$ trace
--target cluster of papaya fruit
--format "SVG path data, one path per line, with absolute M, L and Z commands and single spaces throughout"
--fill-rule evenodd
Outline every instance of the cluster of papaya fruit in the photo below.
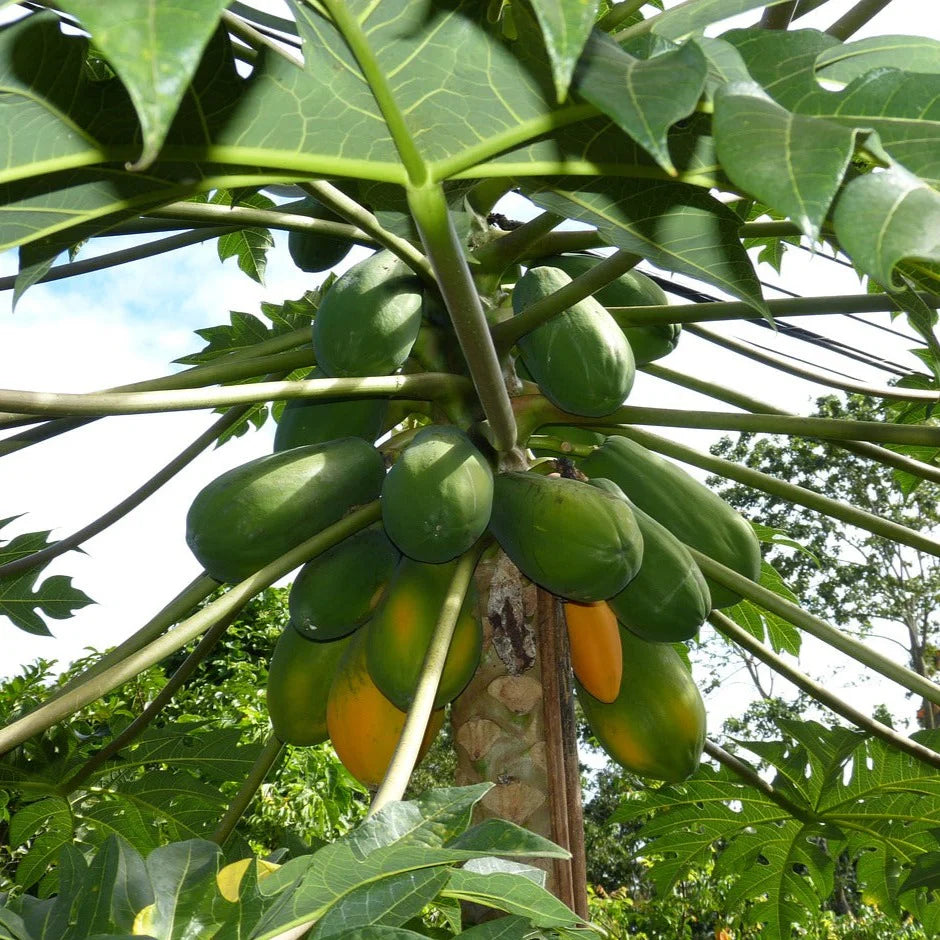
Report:
M 704 745 L 705 707 L 674 644 L 693 637 L 712 607 L 734 604 L 740 598 L 703 578 L 684 542 L 756 580 L 761 558 L 752 528 L 732 508 L 687 473 L 622 435 L 606 436 L 580 423 L 607 416 L 620 407 L 632 387 L 636 365 L 664 356 L 675 347 L 680 332 L 676 325 L 621 329 L 606 308 L 666 303 L 660 287 L 640 273 L 631 272 L 525 335 L 514 351 L 516 370 L 556 407 L 578 419 L 545 430 L 582 446 L 563 476 L 531 450 L 528 470 L 504 470 L 473 417 L 460 428 L 435 412 L 398 447 L 390 469 L 376 444 L 403 416 L 385 399 L 291 400 L 279 420 L 273 453 L 226 472 L 198 493 L 187 518 L 187 542 L 209 574 L 222 581 L 237 582 L 346 515 L 352 508 L 380 499 L 381 520 L 336 544 L 300 569 L 289 596 L 290 619 L 274 651 L 269 673 L 268 706 L 275 733 L 287 743 L 311 746 L 329 738 L 349 771 L 366 785 L 376 785 L 384 774 L 416 688 L 429 642 L 460 558 L 491 537 L 525 576 L 563 600 L 579 700 L 594 734 L 610 756 L 634 772 L 665 780 L 682 780 L 696 768 Z M 418 333 L 432 320 L 441 331 L 440 303 L 398 258 L 381 250 L 342 274 L 325 294 L 314 320 L 312 338 L 317 364 L 310 377 L 389 375 L 411 367 Z M 483 637 L 473 585 L 465 594 L 425 739 L 425 748 L 441 725 L 444 707 L 464 689 L 478 666 Z M 518 279 L 512 293 L 514 313 L 519 314 L 602 259 L 587 254 L 534 261 Z M 459 346 L 451 333 L 449 361 L 459 360 Z

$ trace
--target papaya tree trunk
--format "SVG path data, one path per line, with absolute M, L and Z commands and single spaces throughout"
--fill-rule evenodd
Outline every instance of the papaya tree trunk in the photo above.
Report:
M 460 785 L 486 781 L 496 784 L 477 807 L 477 821 L 493 816 L 505 819 L 555 841 L 571 853 L 571 860 L 530 860 L 547 873 L 547 887 L 581 916 L 587 917 L 586 883 L 580 782 L 566 640 L 561 609 L 557 599 L 527 580 L 501 551 L 482 560 L 476 573 L 484 640 L 481 664 L 469 686 L 453 704 L 451 717 L 457 754 L 456 782 Z

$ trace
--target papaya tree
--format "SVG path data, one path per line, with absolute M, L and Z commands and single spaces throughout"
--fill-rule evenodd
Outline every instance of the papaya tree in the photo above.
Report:
M 573 931 L 587 914 L 572 684 L 598 741 L 626 769 L 673 785 L 647 800 L 654 826 L 685 786 L 698 789 L 688 825 L 709 786 L 729 804 L 752 792 L 785 821 L 763 859 L 776 879 L 753 914 L 782 938 L 828 870 L 816 857 L 859 819 L 825 811 L 848 761 L 883 781 L 881 816 L 906 820 L 904 839 L 891 826 L 852 847 L 880 860 L 882 880 L 917 894 L 920 917 L 934 908 L 937 812 L 937 737 L 901 735 L 813 683 L 779 655 L 781 635 L 794 647 L 802 630 L 927 701 L 940 704 L 939 687 L 802 608 L 760 554 L 767 536 L 669 458 L 703 466 L 701 454 L 645 427 L 743 430 L 825 440 L 935 485 L 940 432 L 927 413 L 901 421 L 805 417 L 657 364 L 690 334 L 714 340 L 703 321 L 882 311 L 903 314 L 927 342 L 926 373 L 900 393 L 911 403 L 937 402 L 940 215 L 936 154 L 940 44 L 918 36 L 851 41 L 885 1 L 862 0 L 825 30 L 789 28 L 826 1 L 694 0 L 670 7 L 633 1 L 291 0 L 282 16 L 257 3 L 69 0 L 4 5 L 18 14 L 0 32 L 5 118 L 0 247 L 20 249 L 14 299 L 35 284 L 218 238 L 220 253 L 255 271 L 273 232 L 284 233 L 299 268 L 321 276 L 358 244 L 373 251 L 334 279 L 314 278 L 306 296 L 200 332 L 208 343 L 180 372 L 85 394 L 0 391 L 1 457 L 110 416 L 221 408 L 212 426 L 141 488 L 81 530 L 49 545 L 43 532 L 18 536 L 3 547 L 1 611 L 27 630 L 86 602 L 62 576 L 33 590 L 40 569 L 128 513 L 208 447 L 275 416 L 274 451 L 227 471 L 191 498 L 185 540 L 204 572 L 126 640 L 0 732 L 0 751 L 8 754 L 192 641 L 204 659 L 249 599 L 297 569 L 287 623 L 272 655 L 267 702 L 273 729 L 221 819 L 200 821 L 202 839 L 157 848 L 145 861 L 125 841 L 106 839 L 89 861 L 74 845 L 63 850 L 56 897 L 8 908 L 1 925 L 14 937 L 105 933 L 251 935 L 410 936 L 429 902 L 457 933 L 462 901 L 498 908 L 509 916 L 465 931 L 478 937 Z M 347 839 L 271 871 L 247 863 L 215 884 L 223 846 L 286 743 L 303 747 L 329 738 L 350 773 L 375 791 L 369 820 Z M 798 726 L 768 760 L 791 786 L 766 784 L 753 768 L 706 739 L 704 706 L 684 660 L 684 642 L 713 628 L 781 672 L 865 733 Z M 779 252 L 796 239 L 839 250 L 868 282 L 868 294 L 767 301 L 746 247 L 756 240 Z M 936 557 L 940 543 L 929 534 L 753 469 L 722 461 L 720 475 Z M 412 771 L 450 705 L 459 786 L 400 803 Z M 660 408 L 629 399 L 638 369 L 737 406 L 741 412 Z M 96 237 L 170 233 L 128 251 L 54 264 Z M 28 783 L 69 819 L 71 775 Z M 526 222 L 506 218 L 501 199 L 512 192 L 539 210 Z M 164 767 L 192 753 L 186 738 L 153 751 Z M 692 777 L 705 752 L 736 780 Z M 748 864 L 762 849 L 744 834 L 727 856 Z M 757 25 L 721 32 L 722 20 L 750 12 Z M 91 909 L 82 900 L 105 886 L 109 903 Z M 17 823 L 23 831 L 53 805 L 47 802 Z M 780 358 L 746 349 L 772 371 Z M 106 754 L 118 764 L 128 731 Z M 695 302 L 670 305 L 666 291 Z

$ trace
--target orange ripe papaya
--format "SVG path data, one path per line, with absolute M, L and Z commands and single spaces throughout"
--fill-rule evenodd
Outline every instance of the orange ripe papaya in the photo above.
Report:
M 392 704 L 376 687 L 367 669 L 365 639 L 369 628 L 368 624 L 352 636 L 349 647 L 338 665 L 327 699 L 326 720 L 330 739 L 337 754 L 348 771 L 365 786 L 376 787 L 383 779 L 403 728 L 406 715 Z M 443 724 L 443 709 L 432 712 L 419 754 L 420 761 Z
M 632 773 L 670 782 L 681 782 L 696 770 L 705 745 L 706 719 L 704 704 L 688 670 L 671 644 L 646 642 L 623 628 L 621 632 L 623 674 L 620 691 L 613 703 L 603 703 L 584 691 L 583 686 L 576 684 L 579 699 L 587 724 L 608 756 Z
M 572 668 L 577 679 L 586 691 L 602 702 L 611 703 L 617 698 L 620 690 L 623 669 L 622 664 L 622 648 L 619 624 L 613 612 L 605 601 L 588 604 L 564 602 L 564 611 Z

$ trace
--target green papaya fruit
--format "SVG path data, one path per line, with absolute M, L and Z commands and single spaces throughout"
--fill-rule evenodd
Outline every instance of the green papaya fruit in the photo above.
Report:
M 380 398 L 376 399 L 322 399 L 314 400 L 292 399 L 287 402 L 279 419 L 274 439 L 274 452 L 311 444 L 317 444 L 343 437 L 359 437 L 371 444 L 379 437 L 383 429 L 390 399 Z M 306 379 L 327 378 L 320 368 L 315 367 L 307 374 Z
M 605 307 L 623 307 L 665 305 L 669 302 L 662 288 L 649 277 L 638 271 L 629 271 L 594 293 L 594 297 Z M 677 347 L 681 331 L 681 324 L 658 323 L 643 326 L 625 327 L 623 331 L 631 347 L 637 366 L 665 357 Z M 547 257 L 534 262 L 532 266 L 549 266 L 562 270 L 573 279 L 587 272 L 604 258 L 589 254 L 567 254 Z
M 400 368 L 407 358 L 421 326 L 423 291 L 421 282 L 402 261 L 389 251 L 380 251 L 358 263 L 336 280 L 323 297 L 313 322 L 313 343 L 318 365 L 330 376 L 390 375 Z
M 365 642 L 368 671 L 379 690 L 399 709 L 406 710 L 412 702 L 426 652 L 457 565 L 456 561 L 443 564 L 425 564 L 404 557 L 396 570 L 384 600 L 369 623 Z M 472 677 L 479 663 L 482 647 L 482 627 L 475 613 L 475 595 L 472 588 L 466 595 L 459 615 L 433 707 L 439 708 L 456 698 Z
M 212 578 L 225 582 L 238 582 L 343 517 L 353 507 L 378 498 L 385 475 L 383 459 L 375 448 L 358 438 L 344 438 L 320 444 L 300 447 L 255 459 L 222 474 L 196 494 L 186 520 L 186 539 L 190 549 Z
M 382 491 L 382 511 L 385 528 L 391 538 L 403 553 L 416 560 L 431 563 L 444 563 L 467 551 L 486 529 L 492 508 L 493 473 L 485 457 L 457 427 L 432 425 L 422 429 L 405 448 L 386 476 Z
M 598 301 L 589 296 L 520 338 L 518 343 L 523 361 L 545 396 L 561 409 L 570 413 L 593 417 L 608 415 L 621 406 L 632 388 L 635 375 L 635 363 L 630 346 L 616 322 Z M 529 269 L 517 282 L 513 292 L 513 311 L 518 315 L 528 307 L 569 283 L 571 278 L 561 270 L 549 266 Z
M 703 702 L 690 674 L 676 651 L 670 644 L 646 642 L 621 628 L 623 671 L 619 694 L 613 702 L 605 703 L 593 697 L 575 680 L 579 701 L 590 729 L 608 755 L 628 771 L 668 782 L 680 782 L 692 774 L 698 766 L 705 745 L 706 716 Z
M 506 472 L 496 475 L 490 529 L 509 558 L 531 580 L 553 593 L 568 599 L 587 603 L 607 599 L 623 589 L 640 568 L 643 554 L 642 537 L 632 512 L 624 500 L 593 486 L 571 479 L 546 477 L 530 472 Z
M 750 524 L 715 493 L 676 465 L 626 437 L 615 436 L 609 438 L 589 456 L 575 461 L 580 469 L 590 478 L 603 477 L 616 483 L 633 503 L 663 525 L 681 542 L 689 545 L 754 581 L 759 581 L 761 558 L 759 543 Z M 732 606 L 740 600 L 740 595 L 708 579 L 712 603 L 717 608 Z
M 328 738 L 326 715 L 328 692 L 341 658 L 352 640 L 351 636 L 329 642 L 318 642 L 305 638 L 288 626 L 277 640 L 269 669 L 267 684 L 267 707 L 275 735 L 284 743 L 300 746 L 320 744 Z
M 288 238 L 288 250 L 295 265 L 301 270 L 308 273 L 316 273 L 328 270 L 343 260 L 355 244 L 349 239 L 305 231 L 290 231 Z M 292 211 L 298 214 L 308 215 L 317 220 L 344 223 L 345 219 L 333 212 L 313 197 L 306 197 L 301 205 L 296 206 Z
M 308 639 L 326 641 L 345 636 L 369 619 L 382 599 L 401 556 L 379 523 L 356 533 L 310 561 L 300 569 L 291 587 L 288 600 L 291 626 Z
M 649 642 L 680 642 L 695 636 L 711 609 L 711 597 L 706 581 L 686 548 L 671 532 L 629 500 L 615 483 L 601 477 L 590 481 L 629 502 L 643 538 L 643 561 L 637 574 L 622 591 L 608 599 L 607 603 L 621 623 L 637 636 Z

